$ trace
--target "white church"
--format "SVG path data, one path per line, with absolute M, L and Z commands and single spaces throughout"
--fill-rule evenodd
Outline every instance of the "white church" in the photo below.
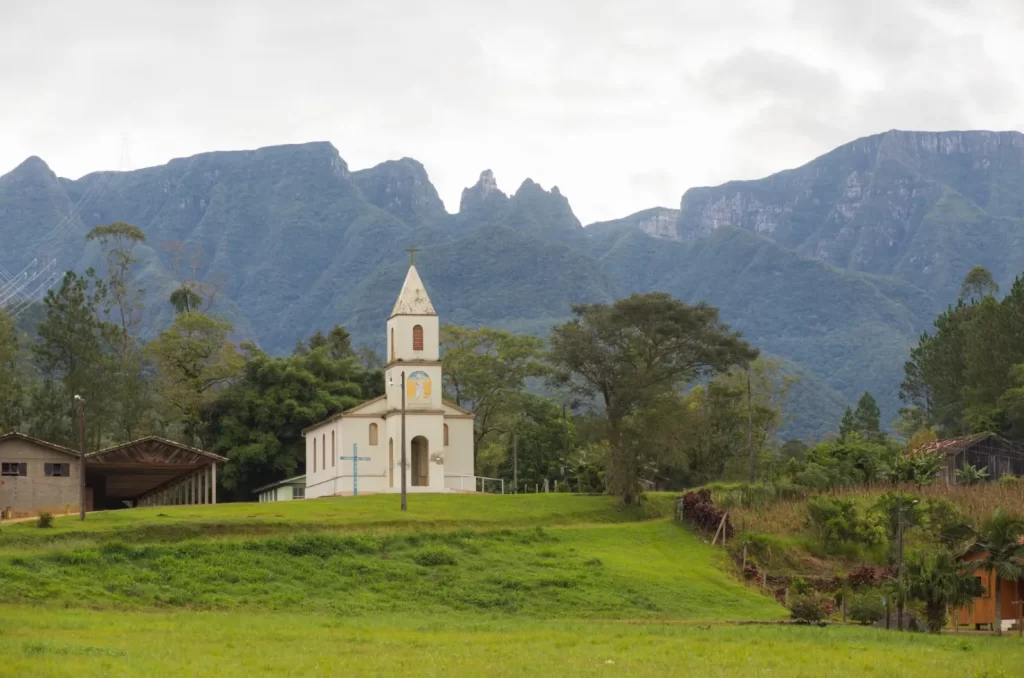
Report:
M 474 414 L 442 399 L 442 366 L 439 350 L 439 318 L 412 262 L 387 324 L 387 363 L 385 369 L 385 394 L 327 419 L 304 430 L 306 453 L 305 498 L 346 495 L 380 493 L 401 492 L 401 466 L 403 431 L 406 444 L 406 480 L 408 492 L 476 492 L 473 457 Z

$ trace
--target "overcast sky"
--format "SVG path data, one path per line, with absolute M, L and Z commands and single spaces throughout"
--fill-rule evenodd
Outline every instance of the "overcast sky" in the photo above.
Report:
M 289 0 L 285 2 L 0 0 L 0 175 L 31 155 L 39 155 L 60 175 L 74 178 L 97 169 L 138 168 L 205 151 L 319 140 L 332 141 L 353 170 L 407 155 L 422 161 L 450 211 L 457 211 L 459 194 L 486 168 L 494 169 L 501 189 L 512 193 L 526 177 L 563 190 L 583 223 L 618 217 L 655 205 L 676 207 L 685 188 L 756 177 L 797 165 L 857 137 L 892 129 L 1024 129 L 1024 2 L 1013 0 L 626 0 Z

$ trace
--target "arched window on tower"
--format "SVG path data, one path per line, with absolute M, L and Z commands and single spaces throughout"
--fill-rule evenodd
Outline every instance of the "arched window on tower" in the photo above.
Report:
M 424 348 L 424 339 L 423 328 L 420 324 L 413 327 L 413 351 L 422 351 Z
M 449 446 L 449 429 L 448 424 L 443 424 L 443 442 L 444 446 Z
M 371 423 L 369 426 L 369 445 L 374 446 L 378 445 L 378 425 L 375 423 Z
M 395 350 L 396 352 L 395 343 L 395 333 L 394 328 L 391 328 L 390 337 L 390 360 L 393 361 L 395 360 Z

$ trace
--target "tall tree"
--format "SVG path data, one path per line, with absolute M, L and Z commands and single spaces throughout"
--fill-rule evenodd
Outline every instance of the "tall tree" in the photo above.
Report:
M 243 375 L 217 397 L 211 408 L 210 435 L 214 451 L 224 454 L 231 460 L 223 476 L 225 488 L 239 500 L 250 500 L 255 487 L 291 476 L 303 468 L 305 460 L 305 442 L 301 432 L 304 428 L 355 405 L 373 395 L 363 391 L 362 384 L 366 371 L 353 354 L 339 358 L 331 342 L 319 343 L 315 348 L 298 351 L 287 357 L 273 357 L 259 352 L 247 362 Z M 384 378 L 377 372 L 380 383 Z
M 958 300 L 967 303 L 977 302 L 988 296 L 994 296 L 999 292 L 999 287 L 989 270 L 981 266 L 974 266 L 966 275 L 962 283 Z
M 854 432 L 855 428 L 855 423 L 854 414 L 852 408 L 848 406 L 845 411 L 840 423 L 838 432 L 840 441 L 845 441 L 850 434 Z
M 146 428 L 145 419 L 151 405 L 148 384 L 143 374 L 143 356 L 139 340 L 139 331 L 143 311 L 142 296 L 145 290 L 136 280 L 135 268 L 138 261 L 134 249 L 145 240 L 145 234 L 137 227 L 120 221 L 108 225 L 96 226 L 87 235 L 87 240 L 98 242 L 104 253 L 107 264 L 106 294 L 102 304 L 103 318 L 102 333 L 116 360 L 116 370 L 113 380 L 112 399 L 114 403 L 116 420 L 114 426 L 117 436 L 129 440 L 135 438 L 141 429 Z
M 880 410 L 874 398 L 869 392 L 865 392 L 859 400 L 853 414 L 854 430 L 863 437 L 869 440 L 880 440 L 882 436 L 880 425 Z
M 488 328 L 473 329 L 446 324 L 441 330 L 440 336 L 443 355 L 443 377 L 446 390 L 458 405 L 472 409 L 475 415 L 474 449 L 478 448 L 482 438 L 500 427 L 499 421 L 504 413 L 517 407 L 519 394 L 525 389 L 527 379 L 543 376 L 546 370 L 541 360 L 541 340 L 531 335 L 520 335 Z
M 556 372 L 555 381 L 586 397 L 599 396 L 603 402 L 607 419 L 610 448 L 609 488 L 625 504 L 635 504 L 639 498 L 639 475 L 641 456 L 638 449 L 622 436 L 627 417 L 652 405 L 662 396 L 676 392 L 697 378 L 726 370 L 737 364 L 745 365 L 757 357 L 757 352 L 719 320 L 717 309 L 702 303 L 691 307 L 665 293 L 633 294 L 612 304 L 582 304 L 573 306 L 573 320 L 553 328 L 549 358 Z
M 26 376 L 15 321 L 0 307 L 0 434 L 19 428 L 22 423 L 25 404 L 25 396 Z
M 44 300 L 45 317 L 37 327 L 38 340 L 32 347 L 32 354 L 43 379 L 32 399 L 30 418 L 33 433 L 61 443 L 70 443 L 77 437 L 72 425 L 74 416 L 72 403 L 73 395 L 83 395 L 91 412 L 90 429 L 99 430 L 98 424 L 106 418 L 105 402 L 109 395 L 102 378 L 102 353 L 100 341 L 100 323 L 97 317 L 97 304 L 103 293 L 90 285 L 88 279 L 69 271 L 65 275 L 58 290 L 49 290 Z M 86 274 L 92 278 L 92 270 Z
M 167 422 L 179 425 L 182 433 L 190 444 L 205 444 L 207 440 L 203 417 L 204 410 L 213 399 L 219 389 L 226 386 L 241 373 L 245 360 L 228 338 L 233 328 L 231 323 L 215 315 L 207 315 L 198 311 L 186 311 L 177 314 L 171 326 L 150 343 L 147 350 L 156 367 L 156 392 Z

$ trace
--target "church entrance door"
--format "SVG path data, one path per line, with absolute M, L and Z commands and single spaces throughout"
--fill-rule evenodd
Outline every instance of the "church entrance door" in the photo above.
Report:
M 422 436 L 415 436 L 411 442 L 411 472 L 412 478 L 410 483 L 414 486 L 429 486 L 429 444 L 427 439 Z

